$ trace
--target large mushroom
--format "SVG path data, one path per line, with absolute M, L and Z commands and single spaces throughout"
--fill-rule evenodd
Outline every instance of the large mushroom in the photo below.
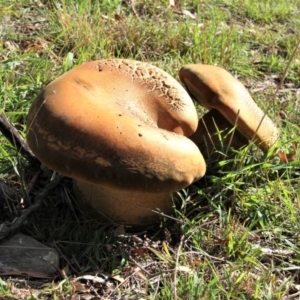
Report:
M 130 60 L 113 59 L 84 63 L 61 76 L 48 85 L 37 98 L 29 111 L 27 123 L 27 143 L 40 161 L 50 168 L 73 179 L 75 191 L 78 199 L 86 204 L 94 211 L 102 214 L 116 222 L 131 224 L 151 223 L 158 216 L 153 210 L 158 208 L 165 213 L 170 213 L 172 209 L 171 193 L 186 187 L 203 176 L 207 167 L 197 146 L 188 137 L 196 130 L 198 122 L 197 114 L 192 101 L 182 86 L 172 77 L 160 69 L 149 64 Z
M 252 139 L 265 151 L 272 146 L 278 137 L 277 128 L 270 119 L 265 116 L 252 99 L 245 88 L 226 71 L 217 67 L 201 65 L 188 65 L 180 70 L 180 77 L 191 96 L 211 111 L 198 122 L 196 110 L 191 99 L 179 83 L 164 71 L 149 64 L 130 60 L 111 59 L 85 63 L 66 73 L 49 84 L 40 94 L 29 111 L 27 125 L 27 140 L 30 147 L 40 161 L 50 168 L 72 178 L 76 197 L 95 212 L 104 215 L 115 222 L 127 224 L 148 224 L 157 219 L 156 208 L 167 214 L 172 211 L 172 193 L 186 187 L 203 176 L 206 170 L 205 162 L 199 150 L 212 132 L 216 132 L 216 126 L 225 129 L 237 126 L 233 147 L 238 148 L 246 144 Z M 206 123 L 204 131 L 201 123 Z

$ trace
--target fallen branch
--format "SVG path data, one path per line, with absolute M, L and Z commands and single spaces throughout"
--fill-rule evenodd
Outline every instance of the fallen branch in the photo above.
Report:
M 42 164 L 40 162 L 35 156 L 29 148 L 27 144 L 24 140 L 23 138 L 13 125 L 11 125 L 7 118 L 4 114 L 0 114 L 0 130 L 6 139 L 16 148 L 17 152 L 21 154 L 24 158 L 34 165 L 38 165 Z
M 26 219 L 35 211 L 40 207 L 44 200 L 61 182 L 63 178 L 64 177 L 60 175 L 56 175 L 55 179 L 48 183 L 47 186 L 38 193 L 35 199 L 34 204 L 25 210 L 23 212 L 19 218 L 9 227 L 5 226 L 3 226 L 2 231 L 0 226 L 0 240 L 9 236 L 17 231 L 21 226 Z
M 296 292 L 296 293 L 283 297 L 283 300 L 291 299 L 295 299 L 297 296 L 297 299 L 299 299 L 298 296 L 300 295 L 300 291 Z

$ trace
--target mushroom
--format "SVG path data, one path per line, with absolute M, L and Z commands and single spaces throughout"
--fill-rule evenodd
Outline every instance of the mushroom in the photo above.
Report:
M 51 169 L 69 177 L 73 178 L 75 194 L 78 200 L 94 212 L 101 214 L 118 223 L 131 224 L 148 224 L 157 219 L 157 214 L 153 210 L 158 209 L 165 213 L 172 212 L 172 193 L 186 187 L 203 176 L 206 170 L 205 162 L 197 146 L 187 137 L 194 133 L 198 124 L 197 114 L 193 103 L 186 91 L 177 81 L 165 72 L 151 64 L 122 59 L 102 60 L 85 63 L 64 74 L 45 87 L 33 104 L 29 112 L 27 122 L 27 141 L 30 148 L 41 162 Z
M 238 149 L 252 141 L 260 148 L 264 151 L 268 151 L 271 147 L 275 145 L 279 135 L 278 129 L 271 119 L 260 109 L 242 83 L 235 79 L 232 75 L 222 68 L 216 66 L 200 64 L 190 64 L 181 68 L 179 72 L 179 77 L 184 84 L 191 97 L 203 106 L 210 110 L 203 118 L 199 120 L 199 125 L 197 131 L 189 138 L 201 149 L 205 159 L 207 159 L 212 148 L 220 143 L 217 131 L 222 133 L 222 138 L 227 137 L 227 142 L 231 141 L 232 148 Z M 237 129 L 232 136 L 228 133 L 232 131 L 233 127 Z M 208 149 L 203 149 L 203 145 L 205 145 Z
M 203 176 L 206 170 L 205 161 L 199 149 L 206 145 L 209 149 L 217 140 L 213 137 L 219 127 L 224 131 L 223 137 L 236 125 L 238 131 L 234 132 L 233 147 L 238 149 L 252 140 L 265 152 L 278 140 L 278 132 L 276 126 L 262 111 L 253 100 L 243 85 L 226 71 L 218 67 L 203 65 L 187 65 L 181 69 L 179 75 L 191 96 L 210 110 L 199 122 L 194 104 L 188 94 L 178 82 L 164 71 L 150 64 L 130 60 L 112 59 L 85 63 L 62 75 L 47 86 L 36 99 L 29 112 L 27 123 L 27 137 L 28 145 L 40 161 L 50 168 L 73 179 L 75 195 L 81 204 L 87 206 L 95 213 L 104 215 L 115 222 L 126 224 L 148 224 L 158 219 L 155 208 L 167 214 L 172 212 L 172 193 L 186 187 Z M 209 138 L 213 142 L 207 146 Z M 205 157 L 208 157 L 204 148 Z

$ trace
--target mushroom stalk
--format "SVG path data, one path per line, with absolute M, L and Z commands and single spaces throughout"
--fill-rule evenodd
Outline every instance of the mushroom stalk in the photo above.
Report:
M 202 154 L 205 160 L 210 162 L 210 163 L 218 161 L 220 159 L 224 160 L 224 154 L 230 156 L 234 154 L 231 150 L 233 149 L 237 150 L 249 144 L 248 139 L 241 133 L 237 130 L 235 126 L 230 123 L 217 109 L 212 109 L 202 117 L 199 121 L 197 130 L 190 138 L 198 147 Z
M 103 216 L 103 220 L 113 223 L 114 222 L 124 224 L 136 225 L 149 224 L 159 217 L 159 212 L 163 212 L 165 214 L 171 214 L 173 210 L 173 205 L 171 193 L 157 193 L 120 190 L 104 187 L 100 185 L 73 180 L 73 185 L 75 194 L 81 206 L 85 211 L 89 211 L 93 216 Z

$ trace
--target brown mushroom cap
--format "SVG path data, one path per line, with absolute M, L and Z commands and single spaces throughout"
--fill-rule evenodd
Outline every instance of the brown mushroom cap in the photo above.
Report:
M 187 186 L 205 174 L 205 163 L 201 154 L 196 145 L 186 137 L 195 131 L 198 123 L 196 110 L 189 96 L 177 81 L 165 72 L 149 64 L 135 61 L 111 59 L 113 60 L 102 60 L 85 63 L 64 74 L 48 85 L 37 98 L 29 112 L 27 124 L 27 140 L 30 147 L 40 161 L 50 168 L 77 180 L 130 191 L 172 192 Z
M 279 133 L 276 126 L 256 104 L 247 90 L 241 83 L 225 70 L 219 67 L 209 65 L 197 64 L 189 64 L 180 69 L 179 75 L 181 80 L 185 85 L 191 96 L 206 108 L 218 110 L 232 125 L 237 125 L 237 129 L 247 138 L 251 141 L 255 135 L 254 141 L 262 150 L 266 151 L 275 144 L 278 139 Z

